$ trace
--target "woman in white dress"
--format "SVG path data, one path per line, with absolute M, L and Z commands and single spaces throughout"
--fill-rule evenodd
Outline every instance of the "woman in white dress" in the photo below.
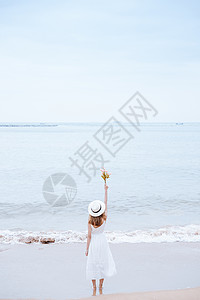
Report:
M 86 280 L 92 280 L 93 288 L 93 295 L 96 295 L 96 280 L 99 280 L 99 293 L 102 294 L 102 290 L 104 278 L 112 276 L 117 273 L 115 263 L 108 243 L 104 231 L 105 226 L 107 218 L 107 191 L 108 187 L 105 183 L 105 198 L 104 202 L 100 201 L 101 200 L 96 200 L 90 203 L 88 207 L 89 216 L 88 223 L 87 248 L 85 253 L 87 257 L 86 270 Z

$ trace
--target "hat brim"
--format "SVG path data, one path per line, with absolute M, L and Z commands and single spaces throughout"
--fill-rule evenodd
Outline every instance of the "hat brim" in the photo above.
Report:
M 88 212 L 91 216 L 96 217 L 97 217 L 104 213 L 105 211 L 105 203 L 100 200 L 95 200 L 91 202 L 88 206 Z M 92 211 L 92 206 L 94 202 L 98 202 L 101 206 L 100 212 L 99 210 L 97 213 L 96 213 Z

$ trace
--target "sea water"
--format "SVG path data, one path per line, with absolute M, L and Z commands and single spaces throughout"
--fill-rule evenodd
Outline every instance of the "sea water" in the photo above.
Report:
M 103 159 L 107 161 L 104 165 L 111 175 L 107 182 L 108 188 L 108 217 L 105 231 L 110 242 L 149 242 L 200 241 L 200 191 L 199 187 L 200 169 L 200 123 L 143 123 L 138 131 L 130 124 L 123 123 L 123 127 L 133 136 L 115 153 L 111 146 L 95 138 L 96 134 L 102 127 L 103 123 L 48 123 L 41 124 L 33 123 L 0 123 L 0 243 L 19 243 L 30 237 L 53 237 L 57 243 L 78 242 L 85 242 L 87 236 L 88 204 L 95 199 L 104 200 L 104 183 L 101 177 L 101 162 L 93 160 L 96 170 L 85 168 L 90 179 L 75 165 L 72 165 L 70 158 L 82 161 L 80 155 L 83 145 L 90 147 L 90 152 L 102 155 Z M 54 174 L 66 174 L 70 175 L 75 181 L 77 188 L 77 193 L 73 201 L 67 205 L 50 205 L 45 199 L 43 193 L 43 187 L 45 180 Z M 63 186 L 57 186 L 55 193 L 62 193 Z

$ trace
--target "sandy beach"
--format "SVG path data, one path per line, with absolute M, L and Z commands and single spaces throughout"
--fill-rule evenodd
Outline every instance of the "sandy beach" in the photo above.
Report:
M 100 296 L 102 300 L 159 300 L 199 300 L 200 298 L 200 288 L 194 288 L 192 289 L 175 290 L 169 291 L 156 291 L 140 293 L 121 294 L 103 295 Z M 90 300 L 94 299 L 94 297 L 91 297 L 87 298 L 82 299 L 84 300 Z
M 115 260 L 118 273 L 114 276 L 105 280 L 102 299 L 107 299 L 107 294 L 111 294 L 108 299 L 200 299 L 200 290 L 195 288 L 200 286 L 200 243 L 143 243 L 133 244 L 129 243 L 115 244 L 109 244 Z M 85 279 L 85 267 L 86 263 L 85 248 L 85 243 L 71 243 L 69 244 L 51 244 L 47 245 L 39 244 L 30 244 L 0 245 L 0 280 L 1 284 L 0 295 L 0 299 L 20 299 L 25 298 L 44 299 L 78 299 L 92 296 L 92 284 Z M 160 291 L 162 290 L 168 292 L 159 292 L 154 295 L 154 291 Z M 177 290 L 171 294 L 170 290 Z M 129 293 L 124 295 L 119 295 L 123 293 Z M 133 295 L 128 295 L 131 293 L 137 293 Z M 142 297 L 139 293 L 143 292 Z M 181 292 L 180 289 L 186 289 Z M 186 297 L 190 292 L 190 296 Z

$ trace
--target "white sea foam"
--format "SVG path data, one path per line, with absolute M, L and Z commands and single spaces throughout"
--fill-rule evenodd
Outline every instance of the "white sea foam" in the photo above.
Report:
M 200 242 L 200 225 L 191 224 L 186 226 L 168 226 L 157 229 L 142 230 L 128 231 L 125 232 L 121 231 L 115 231 L 113 232 L 105 231 L 106 236 L 108 241 L 112 243 L 122 243 L 126 242 L 131 243 L 139 243 L 143 242 L 148 243 L 176 242 Z M 45 232 L 39 231 L 28 231 L 20 230 L 16 231 L 6 230 L 0 230 L 0 243 L 5 244 L 13 244 L 36 243 L 47 243 L 51 242 L 58 243 L 82 243 L 86 242 L 87 238 L 87 232 L 85 231 L 81 232 L 69 230 L 67 231 L 49 231 Z

